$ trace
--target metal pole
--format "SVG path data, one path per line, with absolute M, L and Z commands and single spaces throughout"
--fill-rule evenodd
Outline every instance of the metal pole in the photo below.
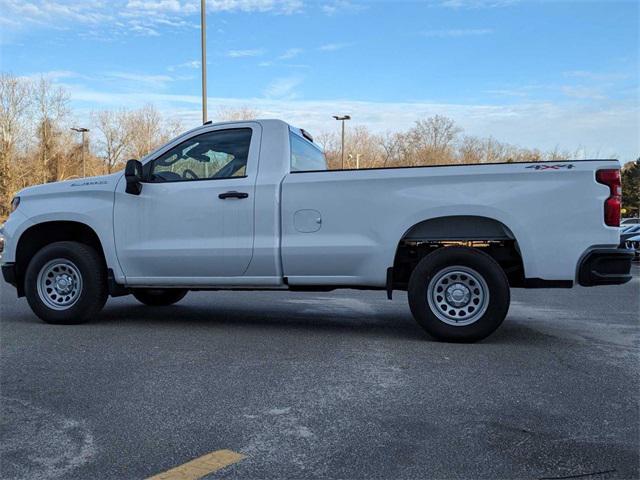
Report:
M 341 161 L 342 165 L 341 168 L 344 169 L 344 156 L 345 152 L 344 148 L 345 140 L 345 120 L 349 120 L 352 118 L 348 115 L 339 116 L 334 114 L 333 118 L 338 121 L 342 121 L 342 128 L 341 151 Z
M 86 178 L 85 157 L 85 147 L 86 141 L 85 139 L 86 129 L 83 129 L 81 133 L 82 135 L 82 143 L 81 158 L 82 162 L 83 178 Z
M 81 148 L 81 152 L 82 172 L 83 178 L 86 177 L 85 151 L 86 138 L 85 134 L 91 130 L 83 127 L 73 127 L 70 129 L 76 132 L 81 133 L 81 139 L 82 143 Z
M 341 168 L 344 169 L 344 153 L 345 133 L 345 121 L 343 118 L 342 123 L 342 130 L 341 149 L 341 161 L 342 165 Z
M 207 122 L 207 83 L 206 60 L 206 0 L 201 0 L 201 51 L 202 59 L 201 57 L 202 79 L 202 112 L 203 124 Z

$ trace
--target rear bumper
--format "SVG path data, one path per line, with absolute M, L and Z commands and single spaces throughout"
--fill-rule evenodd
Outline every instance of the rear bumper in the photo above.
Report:
M 578 274 L 578 283 L 583 286 L 614 285 L 627 283 L 633 277 L 630 273 L 631 266 L 631 262 L 634 256 L 634 252 L 624 249 L 617 249 L 608 248 L 604 249 L 597 249 L 591 250 L 585 254 L 580 263 Z

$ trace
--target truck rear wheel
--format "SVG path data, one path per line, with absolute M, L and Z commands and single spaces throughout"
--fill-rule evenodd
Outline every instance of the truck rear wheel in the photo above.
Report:
M 188 292 L 188 290 L 180 289 L 136 289 L 133 293 L 134 297 L 143 304 L 150 306 L 168 306 L 176 303 L 184 298 Z
M 98 313 L 105 304 L 108 294 L 104 261 L 96 251 L 87 245 L 78 242 L 62 241 L 45 246 L 34 255 L 27 268 L 25 276 L 25 292 L 29 305 L 37 316 L 47 323 L 58 324 L 76 324 L 85 322 Z
M 441 340 L 455 342 L 472 342 L 480 340 L 491 334 L 501 325 L 508 311 L 510 300 L 510 292 L 507 277 L 498 263 L 490 256 L 476 249 L 464 247 L 446 247 L 437 250 L 423 258 L 414 270 L 410 278 L 408 293 L 409 305 L 416 321 L 432 336 Z

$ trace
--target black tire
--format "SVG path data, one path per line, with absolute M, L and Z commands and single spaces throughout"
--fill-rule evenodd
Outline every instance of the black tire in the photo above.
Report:
M 134 297 L 143 304 L 150 306 L 168 306 L 176 303 L 183 299 L 188 292 L 188 290 L 182 289 L 137 289 L 133 291 Z
M 502 268 L 494 259 L 480 250 L 464 247 L 444 247 L 433 252 L 422 259 L 413 271 L 409 281 L 408 296 L 410 308 L 416 321 L 432 336 L 440 340 L 454 342 L 473 342 L 486 338 L 500 326 L 507 314 L 510 302 L 510 291 L 507 278 Z M 457 315 L 463 317 L 459 321 Z M 489 295 L 484 295 L 486 289 Z M 454 295 L 458 297 L 458 304 Z
M 79 324 L 87 321 L 96 315 L 103 307 L 108 296 L 106 268 L 102 257 L 90 246 L 78 242 L 62 241 L 45 246 L 34 255 L 27 267 L 25 275 L 25 293 L 29 304 L 35 314 L 45 322 L 53 324 Z M 68 305 L 60 305 L 57 309 L 51 306 L 57 301 L 53 299 L 56 294 L 54 290 L 53 279 L 49 280 L 49 285 L 40 288 L 40 294 L 38 286 L 41 277 L 46 283 L 50 275 L 45 275 L 46 270 L 53 275 L 55 274 L 50 268 L 56 269 L 55 265 L 66 265 L 78 274 L 81 280 L 73 284 L 78 286 L 69 297 L 73 303 Z M 59 295 L 64 300 L 64 295 Z

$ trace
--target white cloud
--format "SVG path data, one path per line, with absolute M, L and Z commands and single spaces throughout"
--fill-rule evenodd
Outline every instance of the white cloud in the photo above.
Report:
M 262 49 L 245 49 L 243 50 L 230 50 L 226 52 L 226 56 L 232 58 L 254 57 L 263 55 L 266 52 Z
M 303 52 L 303 49 L 299 48 L 291 48 L 286 51 L 282 55 L 277 58 L 281 60 L 296 58 L 295 57 L 297 56 Z
M 160 33 L 154 28 L 138 24 L 134 24 L 129 27 L 130 31 L 140 35 L 149 36 L 160 36 Z
M 573 78 L 577 78 L 595 81 L 613 81 L 624 80 L 630 78 L 630 75 L 621 73 L 612 73 L 596 72 L 580 70 L 576 70 L 574 71 L 569 71 L 562 73 L 566 77 Z
M 597 100 L 601 100 L 607 98 L 601 90 L 597 88 L 587 87 L 579 85 L 566 85 L 561 87 L 562 92 L 567 96 L 579 99 Z
M 0 25 L 3 25 L 8 28 L 13 28 L 18 27 L 22 24 L 16 20 L 4 17 L 0 17 Z
M 348 47 L 352 45 L 351 43 L 330 43 L 322 45 L 317 49 L 321 51 L 328 52 L 337 51 Z
M 47 79 L 53 82 L 56 82 L 62 79 L 79 78 L 88 78 L 83 75 L 79 73 L 73 71 L 65 70 L 52 70 L 54 71 L 40 72 L 35 74 L 27 75 L 20 77 L 29 80 L 37 80 L 41 78 Z
M 112 21 L 114 16 L 101 6 L 100 2 L 96 0 L 89 0 L 82 2 L 62 2 L 51 0 L 37 0 L 33 1 L 11 0 L 0 0 L 0 9 L 5 17 L 14 18 L 19 18 L 22 24 L 27 23 L 36 23 L 60 28 L 62 22 L 94 23 Z
M 523 85 L 519 86 L 514 86 L 503 88 L 499 88 L 485 91 L 487 93 L 495 96 L 506 97 L 520 97 L 522 98 L 529 97 L 533 94 L 545 90 L 549 90 L 551 87 L 543 85 Z
M 632 86 L 632 82 L 626 82 L 633 77 L 629 74 L 585 71 L 577 70 L 562 73 L 563 79 L 561 83 L 556 82 L 550 83 L 535 83 L 520 85 L 501 85 L 485 92 L 495 96 L 546 99 L 560 99 L 564 97 L 581 100 L 601 101 L 608 98 L 625 99 L 632 103 L 637 103 L 637 86 Z
M 268 11 L 287 14 L 296 13 L 302 9 L 303 4 L 302 0 L 209 0 L 208 5 L 208 10 L 219 11 L 225 11 L 230 12 L 234 11 L 251 12 L 257 11 L 260 12 L 268 12 Z
M 334 1 L 324 3 L 321 8 L 322 12 L 329 16 L 340 13 L 346 13 L 357 12 L 362 10 L 366 8 L 366 6 L 359 3 L 354 3 L 349 0 L 332 0 Z
M 285 77 L 283 78 L 279 78 L 271 82 L 264 91 L 264 95 L 268 98 L 287 99 L 292 99 L 297 97 L 295 90 L 301 83 L 302 79 L 298 77 Z
M 161 0 L 157 1 L 139 0 L 129 0 L 126 6 L 126 9 L 135 10 L 156 11 L 177 13 L 184 12 L 188 5 L 183 5 L 177 0 Z
M 199 60 L 192 60 L 176 65 L 172 65 L 168 67 L 167 68 L 168 71 L 172 72 L 177 70 L 194 69 L 200 69 L 201 65 L 201 61 Z
M 288 0 L 281 8 L 281 13 L 286 14 L 291 14 L 298 13 L 302 12 L 304 8 L 304 4 L 302 0 Z
M 102 35 L 106 40 L 116 35 L 134 35 L 157 36 L 162 31 L 190 28 L 199 28 L 199 23 L 194 23 L 193 17 L 200 12 L 200 0 L 194 0 L 84 0 L 80 1 L 44 0 L 0 0 L 0 11 L 3 17 L 0 22 L 3 28 L 19 31 L 28 29 L 31 23 L 54 29 L 68 29 L 73 25 L 92 25 L 91 36 L 96 37 Z M 302 11 L 303 5 L 302 0 L 208 0 L 207 5 L 208 12 L 234 12 L 255 13 L 268 12 L 274 14 L 292 14 Z M 88 35 L 79 30 L 78 35 Z M 9 19 L 20 19 L 15 21 Z
M 287 13 L 294 13 L 298 11 L 302 8 L 302 0 L 207 0 L 207 11 L 212 12 L 264 12 Z M 200 0 L 160 0 L 156 1 L 146 0 L 129 0 L 125 8 L 131 11 L 180 14 L 192 14 L 200 11 Z
M 510 6 L 518 3 L 522 0 L 436 0 L 434 3 L 439 6 L 450 8 L 496 8 Z
M 445 29 L 429 30 L 421 32 L 421 35 L 426 37 L 449 38 L 453 38 L 471 36 L 480 36 L 492 34 L 494 31 L 493 29 L 485 28 L 478 28 L 474 29 Z
M 146 88 L 157 89 L 161 89 L 165 87 L 170 83 L 176 80 L 176 78 L 168 75 L 141 74 L 128 72 L 109 72 L 104 76 L 119 81 L 131 82 L 135 87 L 142 86 Z

